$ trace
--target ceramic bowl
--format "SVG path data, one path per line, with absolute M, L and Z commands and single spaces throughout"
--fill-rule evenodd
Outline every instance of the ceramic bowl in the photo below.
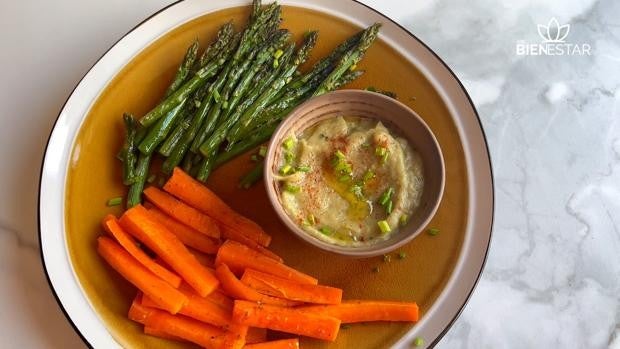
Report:
M 283 121 L 271 139 L 265 161 L 265 171 L 264 175 L 267 194 L 272 205 L 278 216 L 289 229 L 301 239 L 323 250 L 342 255 L 361 258 L 386 254 L 404 245 L 421 233 L 437 211 L 443 194 L 445 182 L 445 166 L 440 146 L 428 125 L 411 109 L 397 100 L 378 93 L 361 90 L 340 90 L 311 99 L 298 107 Z M 286 213 L 281 201 L 281 186 L 276 178 L 282 159 L 282 142 L 291 134 L 297 135 L 321 121 L 343 115 L 354 117 L 370 118 L 382 123 L 398 136 L 403 137 L 420 154 L 423 163 L 424 187 L 421 201 L 406 225 L 387 239 L 370 245 L 354 247 L 335 245 L 312 236 L 306 232 Z

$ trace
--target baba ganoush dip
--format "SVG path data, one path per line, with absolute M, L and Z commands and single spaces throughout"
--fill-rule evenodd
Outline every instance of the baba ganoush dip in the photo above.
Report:
M 335 245 L 356 247 L 370 245 L 388 238 L 406 223 L 420 203 L 424 184 L 422 159 L 405 139 L 397 137 L 381 123 L 371 119 L 355 117 L 335 117 L 321 121 L 297 135 L 290 135 L 283 141 L 279 172 L 275 177 L 280 183 L 280 197 L 282 205 L 290 218 L 306 232 L 314 237 Z

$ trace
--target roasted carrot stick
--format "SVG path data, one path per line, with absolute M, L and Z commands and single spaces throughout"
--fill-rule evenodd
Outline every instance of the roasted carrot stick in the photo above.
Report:
M 144 326 L 144 333 L 148 335 L 157 337 L 165 339 L 172 340 L 183 341 L 183 339 L 170 335 L 168 333 L 148 326 Z
M 246 345 L 243 349 L 299 349 L 299 340 L 296 338 L 292 339 L 285 339 L 265 342 L 253 344 Z
M 147 210 L 151 216 L 167 228 L 173 233 L 186 245 L 204 253 L 211 254 L 216 254 L 220 244 L 208 236 L 197 231 L 192 228 L 181 223 L 166 214 L 157 208 L 152 208 Z
M 144 194 L 148 201 L 150 202 L 159 209 L 180 222 L 208 236 L 219 239 L 220 235 L 220 230 L 216 223 L 211 218 L 192 207 L 185 204 L 169 194 L 155 187 L 149 187 L 144 190 Z
M 119 222 L 123 228 L 147 246 L 161 258 L 202 296 L 206 296 L 218 287 L 219 282 L 216 277 L 194 257 L 177 237 L 166 228 L 151 217 L 146 209 L 140 205 L 136 205 L 124 213 Z
M 177 313 L 187 301 L 187 297 L 169 284 L 148 270 L 127 252 L 118 244 L 108 237 L 98 237 L 98 252 L 108 263 L 115 270 L 144 293 L 148 295 L 158 304 L 171 313 Z
M 235 325 L 232 321 L 231 312 L 226 310 L 205 298 L 201 297 L 191 290 L 184 289 L 185 294 L 188 298 L 188 302 L 182 307 L 179 313 L 186 316 L 221 328 L 227 330 Z M 161 307 L 155 302 L 147 296 L 143 296 L 141 304 L 144 307 L 161 309 Z
M 142 305 L 143 296 L 140 291 L 134 299 L 128 312 L 128 318 L 133 321 L 144 324 L 146 319 L 152 311 L 152 308 L 149 308 Z
M 342 297 L 342 290 L 337 288 L 321 285 L 301 284 L 269 274 L 250 269 L 246 269 L 241 280 L 245 285 L 261 293 L 272 296 L 302 302 L 320 304 L 340 304 Z
M 215 261 L 215 256 L 213 255 L 206 254 L 196 250 L 190 248 L 190 251 L 196 258 L 200 263 L 207 267 L 214 269 Z
M 225 291 L 236 299 L 240 299 L 258 302 L 266 304 L 270 304 L 284 306 L 295 306 L 301 303 L 261 294 L 255 290 L 248 287 L 241 283 L 225 264 L 220 264 L 216 269 L 216 275 L 220 281 L 222 287 Z
M 324 315 L 300 312 L 293 308 L 282 307 L 278 306 L 261 304 L 240 300 L 236 300 L 233 310 L 233 320 L 238 323 L 253 327 L 265 328 L 290 333 L 321 339 L 331 341 L 335 340 L 341 323 L 339 319 Z
M 318 314 L 332 316 L 339 319 L 344 323 L 370 322 L 373 321 L 399 321 L 414 322 L 419 320 L 419 311 L 416 303 L 370 300 L 349 300 L 343 301 L 340 305 L 314 306 L 308 306 L 297 308 L 300 311 L 308 313 Z
M 195 343 L 203 347 L 218 349 L 224 347 L 225 332 L 219 328 L 182 316 L 171 315 L 163 311 L 155 310 L 146 318 L 145 326 L 154 330 L 160 332 Z
M 154 274 L 174 287 L 178 288 L 181 282 L 181 278 L 174 273 L 153 261 L 144 251 L 139 248 L 133 238 L 121 228 L 115 216 L 111 215 L 107 215 L 102 222 L 103 228 L 133 257 L 141 264 Z
M 263 328 L 249 327 L 246 336 L 246 348 L 248 344 L 261 343 L 266 341 L 267 339 L 267 330 Z
M 249 247 L 259 252 L 264 255 L 281 263 L 284 262 L 282 258 L 254 240 L 251 239 L 240 233 L 235 230 L 230 229 L 225 226 L 221 226 L 221 233 L 223 238 L 230 240 L 236 241 Z
M 235 273 L 242 273 L 246 268 L 250 268 L 267 273 L 279 276 L 299 283 L 318 285 L 318 280 L 308 275 L 298 271 L 263 255 L 256 251 L 244 245 L 234 241 L 228 240 L 220 248 L 216 257 L 215 265 L 225 264 Z
M 208 215 L 222 224 L 256 241 L 264 246 L 268 246 L 271 241 L 271 236 L 264 232 L 259 225 L 238 213 L 231 208 L 209 189 L 178 168 L 174 168 L 173 174 L 164 186 L 164 190 L 168 192 Z

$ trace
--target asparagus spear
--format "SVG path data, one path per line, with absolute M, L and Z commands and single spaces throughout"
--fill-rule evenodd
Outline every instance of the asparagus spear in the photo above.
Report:
M 187 116 L 182 122 L 178 124 L 167 139 L 163 142 L 158 151 L 162 155 L 166 157 L 170 156 L 173 150 L 176 146 L 182 139 L 185 133 L 189 128 L 191 124 L 191 117 Z
M 286 66 L 282 64 L 271 77 L 255 86 L 252 91 L 248 95 L 246 100 L 239 105 L 235 112 L 225 118 L 217 127 L 211 135 L 199 148 L 200 152 L 205 156 L 210 156 L 219 146 L 225 138 L 229 130 L 239 119 L 244 111 L 252 105 L 256 99 L 256 96 L 260 96 L 265 87 L 273 81 L 279 76 Z M 281 58 L 288 61 L 291 56 L 294 49 L 294 44 L 289 44 Z
M 169 86 L 165 93 L 165 96 L 168 97 L 175 91 L 185 82 L 196 59 L 199 46 L 199 43 L 196 39 L 190 46 L 187 51 L 182 62 L 178 68 L 177 72 L 172 82 Z
M 181 116 L 181 112 L 185 104 L 186 100 L 183 100 L 182 102 L 169 111 L 165 117 L 159 119 L 155 125 L 149 129 L 147 134 L 138 147 L 143 154 L 150 155 L 155 149 L 166 137 L 176 122 Z
M 208 79 L 214 76 L 222 67 L 231 55 L 233 50 L 236 46 L 236 42 L 231 42 L 226 47 L 220 58 L 210 62 L 196 72 L 192 78 L 180 87 L 176 91 L 161 102 L 153 109 L 144 116 L 140 121 L 143 127 L 147 127 L 151 125 L 187 98 L 194 91 L 206 83 Z
M 141 201 L 141 196 L 144 186 L 148 172 L 149 167 L 151 159 L 151 155 L 140 154 L 137 164 L 135 174 L 135 179 L 128 192 L 127 197 L 126 203 L 128 209 L 140 203 Z
M 254 118 L 267 106 L 269 102 L 284 86 L 289 80 L 298 67 L 306 61 L 310 52 L 316 43 L 319 34 L 315 31 L 307 34 L 302 45 L 297 51 L 294 59 L 290 62 L 287 65 L 267 90 L 263 92 L 254 104 L 241 116 L 239 120 L 228 132 L 226 137 L 230 144 L 238 140 L 239 134 L 245 132 Z
M 121 154 L 123 162 L 123 183 L 126 185 L 130 185 L 134 180 L 134 174 L 136 162 L 136 157 L 137 149 L 135 140 L 137 127 L 137 123 L 133 115 L 126 113 L 123 116 L 126 132 L 126 137 Z
M 193 70 L 196 71 L 203 67 L 209 63 L 222 52 L 222 51 L 229 43 L 233 37 L 234 33 L 234 26 L 232 22 L 226 22 L 218 31 L 215 41 L 205 49 Z
M 264 165 L 264 161 L 260 161 L 255 167 L 240 179 L 239 183 L 239 187 L 244 189 L 248 189 L 262 178 L 265 164 Z
M 333 89 L 339 78 L 348 70 L 362 59 L 366 51 L 374 41 L 376 38 L 381 24 L 375 23 L 363 32 L 359 41 L 355 47 L 344 54 L 340 59 L 337 65 L 330 74 L 315 91 L 314 96 L 317 96 Z

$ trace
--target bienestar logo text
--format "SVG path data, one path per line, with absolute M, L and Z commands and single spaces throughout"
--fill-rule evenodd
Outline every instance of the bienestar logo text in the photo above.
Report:
M 570 24 L 560 25 L 556 18 L 551 18 L 547 25 L 538 24 L 537 28 L 539 36 L 543 39 L 541 43 L 528 43 L 523 40 L 519 40 L 516 45 L 516 54 L 520 55 L 537 56 L 541 55 L 556 56 L 576 56 L 591 55 L 591 46 L 586 43 L 576 44 L 565 41 L 570 31 Z

